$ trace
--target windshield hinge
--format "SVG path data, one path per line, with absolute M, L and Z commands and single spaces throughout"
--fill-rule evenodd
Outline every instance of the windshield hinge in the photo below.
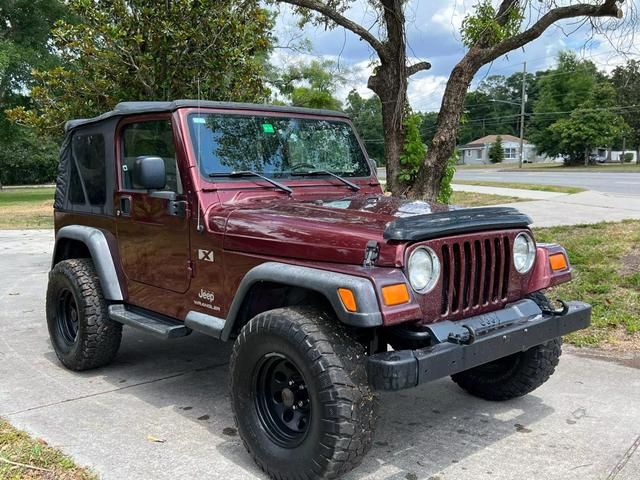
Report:
M 374 240 L 368 241 L 365 249 L 365 253 L 363 265 L 365 267 L 372 267 L 377 259 L 379 254 L 379 248 L 378 243 Z

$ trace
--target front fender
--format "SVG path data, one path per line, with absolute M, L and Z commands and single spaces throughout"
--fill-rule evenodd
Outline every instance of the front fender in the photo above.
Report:
M 260 282 L 267 282 L 304 288 L 317 292 L 325 297 L 331 304 L 339 320 L 343 323 L 354 326 L 363 327 L 374 327 L 382 325 L 382 317 L 372 282 L 365 278 L 313 268 L 274 262 L 266 262 L 251 269 L 244 277 L 237 290 L 226 320 L 218 319 L 194 312 L 190 312 L 185 320 L 185 324 L 191 328 L 216 336 L 225 341 L 229 339 L 243 303 L 247 294 L 253 285 Z M 350 312 L 346 310 L 338 294 L 338 288 L 348 288 L 353 292 L 357 305 L 357 312 Z M 221 328 L 220 334 L 216 335 L 215 331 Z

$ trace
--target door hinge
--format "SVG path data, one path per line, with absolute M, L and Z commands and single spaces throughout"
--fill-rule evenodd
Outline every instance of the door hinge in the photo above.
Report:
M 369 267 L 373 266 L 379 255 L 379 248 L 378 243 L 374 240 L 368 241 L 366 246 L 365 251 L 363 266 L 365 267 Z
M 194 264 L 192 260 L 188 260 L 187 263 L 187 274 L 189 279 L 192 278 L 196 277 L 195 276 Z

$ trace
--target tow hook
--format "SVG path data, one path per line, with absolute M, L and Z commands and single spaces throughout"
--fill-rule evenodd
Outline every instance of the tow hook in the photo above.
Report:
M 476 332 L 470 327 L 466 325 L 461 325 L 467 332 L 461 333 L 450 332 L 447 338 L 448 342 L 461 345 L 470 345 L 475 342 L 476 338 Z
M 560 308 L 552 309 L 542 309 L 542 313 L 545 314 L 556 316 L 562 316 L 567 314 L 569 310 L 569 306 L 562 300 L 560 299 L 556 299 L 556 303 L 557 301 L 561 306 Z

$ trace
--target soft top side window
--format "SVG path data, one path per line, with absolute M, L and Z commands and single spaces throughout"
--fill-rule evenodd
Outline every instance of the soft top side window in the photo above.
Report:
M 169 119 L 163 120 L 151 120 L 132 123 L 125 125 L 121 134 L 121 163 L 120 167 L 122 188 L 128 190 L 138 190 L 144 188 L 134 182 L 134 169 L 136 159 L 141 156 L 155 156 L 160 157 L 164 160 L 167 179 L 165 190 L 175 192 L 179 194 L 183 192 L 178 170 L 172 125 Z
M 70 201 L 75 204 L 85 204 L 85 192 L 89 204 L 96 206 L 104 206 L 106 199 L 105 149 L 105 142 L 103 134 L 88 134 L 74 133 L 72 139 L 72 153 L 73 161 L 71 166 Z

